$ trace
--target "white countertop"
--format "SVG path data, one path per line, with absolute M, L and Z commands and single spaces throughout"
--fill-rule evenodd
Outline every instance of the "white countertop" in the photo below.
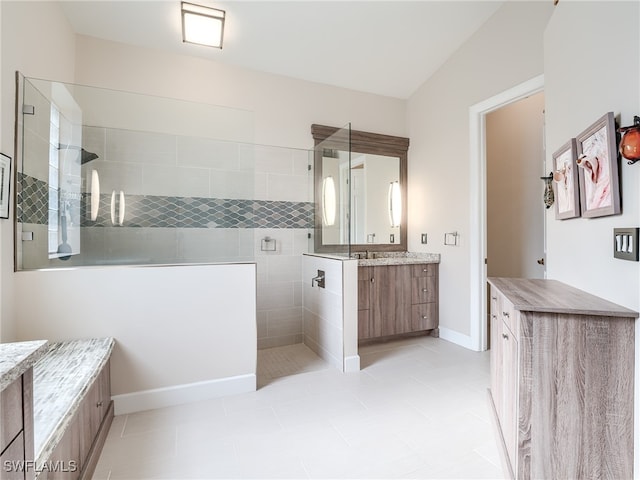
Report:
M 47 340 L 32 341 L 5 343 L 0 343 L 0 392 L 8 386 L 36 363 L 36 362 L 47 350 Z

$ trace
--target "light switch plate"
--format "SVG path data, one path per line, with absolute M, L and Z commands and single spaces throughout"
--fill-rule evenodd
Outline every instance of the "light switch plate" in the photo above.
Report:
M 614 258 L 633 261 L 639 261 L 638 245 L 638 240 L 639 228 L 614 228 L 613 242 Z

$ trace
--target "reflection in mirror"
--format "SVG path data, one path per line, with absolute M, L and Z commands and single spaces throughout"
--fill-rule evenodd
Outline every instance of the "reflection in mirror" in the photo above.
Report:
M 399 188 L 394 190 L 395 204 L 391 204 L 390 190 L 392 185 L 399 185 L 400 160 L 396 157 L 389 157 L 380 155 L 353 153 L 351 169 L 351 236 L 354 244 L 382 244 L 389 243 L 392 234 L 399 242 L 400 224 Z M 395 205 L 395 214 L 392 218 L 391 209 Z
M 315 154 L 316 204 L 320 210 L 317 215 L 315 243 L 316 251 L 342 253 L 353 251 L 406 251 L 406 213 L 403 208 L 406 203 L 406 170 L 409 139 L 312 124 L 312 134 L 316 143 Z M 335 199 L 335 222 L 327 222 L 327 202 Z M 326 185 L 331 181 L 335 188 L 330 197 Z

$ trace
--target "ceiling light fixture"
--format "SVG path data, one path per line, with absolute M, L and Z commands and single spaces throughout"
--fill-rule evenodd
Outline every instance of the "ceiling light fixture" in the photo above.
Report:
M 225 18 L 225 11 L 213 8 L 198 5 L 185 2 L 181 2 L 183 42 L 198 44 L 222 49 L 223 37 Z

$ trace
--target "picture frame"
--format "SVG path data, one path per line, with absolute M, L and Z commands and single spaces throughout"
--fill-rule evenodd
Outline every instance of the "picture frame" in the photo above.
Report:
M 0 153 L 0 218 L 5 219 L 9 219 L 9 207 L 11 199 L 10 193 L 11 167 L 11 157 L 4 154 Z
M 619 214 L 621 211 L 617 143 L 615 127 L 615 121 L 613 112 L 608 112 L 576 137 L 577 161 L 580 187 L 581 216 L 587 218 L 592 218 Z
M 554 191 L 556 219 L 561 220 L 580 217 L 581 213 L 580 204 L 580 192 L 576 160 L 577 156 L 576 143 L 576 139 L 572 138 L 552 154 L 553 168 L 552 174 Z

